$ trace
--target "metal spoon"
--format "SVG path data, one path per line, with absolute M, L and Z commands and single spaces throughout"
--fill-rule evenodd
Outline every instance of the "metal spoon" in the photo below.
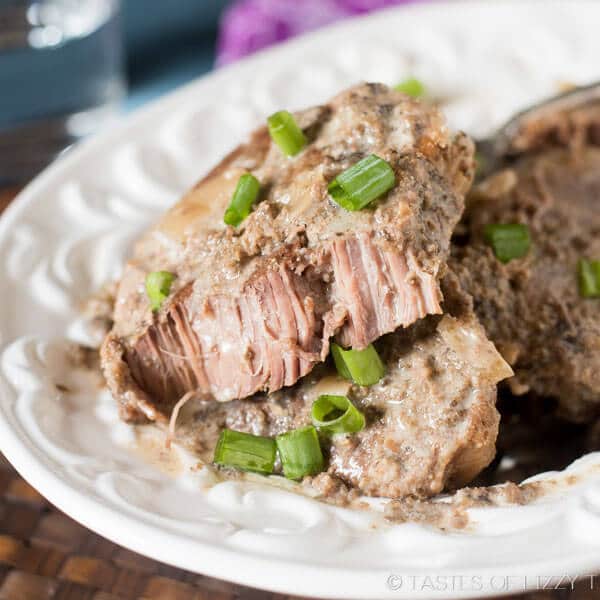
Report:
M 490 173 L 512 158 L 529 150 L 525 136 L 525 132 L 531 132 L 537 125 L 547 122 L 548 118 L 561 113 L 571 113 L 592 108 L 597 104 L 600 109 L 600 82 L 596 82 L 589 85 L 578 87 L 543 101 L 520 112 L 513 117 L 501 127 L 490 137 L 477 141 L 477 150 L 484 175 Z

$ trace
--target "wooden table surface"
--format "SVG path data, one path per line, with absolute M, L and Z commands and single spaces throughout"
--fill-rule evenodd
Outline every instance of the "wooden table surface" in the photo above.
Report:
M 146 600 L 284 600 L 290 596 L 265 592 L 227 583 L 222 581 L 198 575 L 151 560 L 112 543 L 75 522 L 51 504 L 21 478 L 0 453 L 0 600 L 130 600 L 142 598 Z M 585 600 L 600 599 L 600 577 L 593 591 L 589 581 L 582 581 L 573 591 L 567 587 L 556 591 L 541 591 L 526 595 L 512 596 L 512 600 Z M 7 206 L 18 190 L 13 188 L 0 190 L 0 212 Z

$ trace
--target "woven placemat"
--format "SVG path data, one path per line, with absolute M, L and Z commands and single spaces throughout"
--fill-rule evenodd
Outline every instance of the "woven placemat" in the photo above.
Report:
M 82 526 L 57 509 L 20 477 L 7 460 L 0 453 L 0 600 L 232 600 L 283 600 L 295 597 L 256 590 L 195 574 L 154 561 L 114 544 Z M 592 590 L 588 582 L 583 582 L 574 590 L 542 591 L 527 595 L 511 596 L 511 600 L 600 600 L 600 577 L 597 590 Z M 0 213 L 7 206 L 18 190 L 13 188 L 0 190 Z

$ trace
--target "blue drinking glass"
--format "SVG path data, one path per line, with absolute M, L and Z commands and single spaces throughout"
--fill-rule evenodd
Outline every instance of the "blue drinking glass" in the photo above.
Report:
M 27 180 L 74 142 L 99 128 L 115 115 L 126 90 L 119 0 L 0 0 L 0 184 Z

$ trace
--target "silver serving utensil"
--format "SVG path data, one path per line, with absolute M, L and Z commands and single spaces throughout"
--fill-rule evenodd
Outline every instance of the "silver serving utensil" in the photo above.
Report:
M 508 159 L 526 151 L 524 136 L 526 131 L 531 131 L 536 122 L 542 122 L 553 114 L 571 112 L 592 107 L 596 104 L 600 105 L 600 81 L 584 86 L 578 87 L 543 101 L 518 113 L 500 128 L 490 137 L 477 141 L 477 150 L 484 174 L 491 172 L 499 167 Z

